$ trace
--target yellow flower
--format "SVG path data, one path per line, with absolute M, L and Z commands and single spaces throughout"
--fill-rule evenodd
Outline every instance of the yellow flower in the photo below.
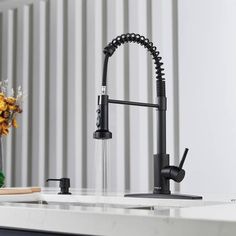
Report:
M 0 92 L 0 135 L 8 135 L 10 127 L 18 128 L 18 126 L 17 121 L 15 116 L 17 113 L 21 113 L 22 111 L 21 107 L 17 104 L 16 105 L 17 99 L 14 97 L 6 97 L 6 95 L 4 93 Z
M 1 123 L 6 121 L 6 119 L 0 116 L 0 123 Z
M 12 121 L 12 125 L 14 128 L 18 128 L 18 125 L 15 117 Z
M 8 105 L 8 109 L 12 111 L 15 111 L 17 109 L 16 105 Z
M 0 111 L 5 111 L 7 109 L 7 105 L 5 101 L 0 99 Z
M 9 131 L 9 124 L 8 126 L 7 122 L 2 122 L 4 123 L 1 123 L 0 127 L 0 131 L 1 135 L 8 135 Z
M 16 102 L 16 98 L 12 97 L 8 97 L 7 99 L 6 97 L 6 102 L 10 105 L 14 105 Z

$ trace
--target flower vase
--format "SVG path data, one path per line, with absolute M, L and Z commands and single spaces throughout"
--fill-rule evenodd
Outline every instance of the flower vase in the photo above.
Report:
M 3 170 L 3 146 L 2 141 L 2 137 L 0 134 L 0 188 L 4 187 L 5 181 L 5 176 Z

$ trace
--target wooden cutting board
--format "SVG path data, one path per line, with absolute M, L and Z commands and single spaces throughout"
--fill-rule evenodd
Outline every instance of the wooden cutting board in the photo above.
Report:
M 41 192 L 41 188 L 39 187 L 18 187 L 14 188 L 0 188 L 0 195 L 4 195 L 19 194 L 28 194 L 37 192 Z

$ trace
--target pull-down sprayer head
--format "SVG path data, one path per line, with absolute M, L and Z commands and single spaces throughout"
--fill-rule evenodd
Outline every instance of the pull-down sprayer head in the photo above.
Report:
M 93 137 L 96 139 L 110 139 L 112 138 L 112 134 L 109 130 L 108 125 L 108 112 L 109 114 L 108 105 L 108 95 L 102 95 L 98 96 L 98 107 L 96 113 L 97 111 L 97 123 L 96 121 L 97 130 L 94 132 Z

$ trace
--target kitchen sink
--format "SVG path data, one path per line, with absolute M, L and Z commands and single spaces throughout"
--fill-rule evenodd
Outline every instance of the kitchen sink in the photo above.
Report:
M 114 204 L 98 203 L 94 203 L 76 202 L 60 202 L 52 201 L 48 202 L 43 200 L 44 201 L 39 200 L 41 201 L 20 201 L 12 202 L 10 203 L 25 204 L 31 204 L 55 206 L 59 206 L 64 208 L 73 206 L 76 207 L 86 207 L 98 208 L 96 207 L 103 208 L 111 208 L 124 209 L 128 209 L 147 210 L 154 210 L 155 208 L 155 206 L 150 206 L 136 205 L 118 204 Z
M 30 194 L 6 195 L 0 196 L 0 203 L 12 203 L 16 206 L 30 205 L 30 207 L 44 207 L 66 209 L 90 209 L 94 208 L 98 209 L 121 209 L 126 210 L 133 209 L 154 211 L 152 210 L 175 209 L 194 207 L 198 207 L 215 205 L 228 204 L 233 203 L 229 201 L 195 200 L 164 199 L 146 198 L 140 198 L 124 197 L 124 193 L 101 193 L 85 190 L 87 191 L 75 190 L 71 189 L 71 194 L 65 195 L 61 194 L 57 194 L 57 189 L 51 189 L 42 189 L 42 192 Z
M 147 210 L 151 211 L 155 210 L 172 209 L 185 208 L 192 207 L 196 207 L 225 204 L 226 202 L 207 201 L 201 200 L 186 200 L 164 199 L 157 199 L 135 198 L 127 198 L 122 195 L 118 196 L 91 195 L 81 195 L 75 194 L 69 195 L 65 195 L 46 193 L 42 193 L 36 197 L 38 198 L 30 199 L 12 199 L 10 202 L 9 199 L 3 202 L 17 203 L 17 205 L 29 204 L 33 207 L 37 205 L 37 208 L 39 205 L 46 206 L 57 208 L 66 209 L 78 207 L 81 209 L 90 209 L 94 208 L 107 209 L 128 209 Z

